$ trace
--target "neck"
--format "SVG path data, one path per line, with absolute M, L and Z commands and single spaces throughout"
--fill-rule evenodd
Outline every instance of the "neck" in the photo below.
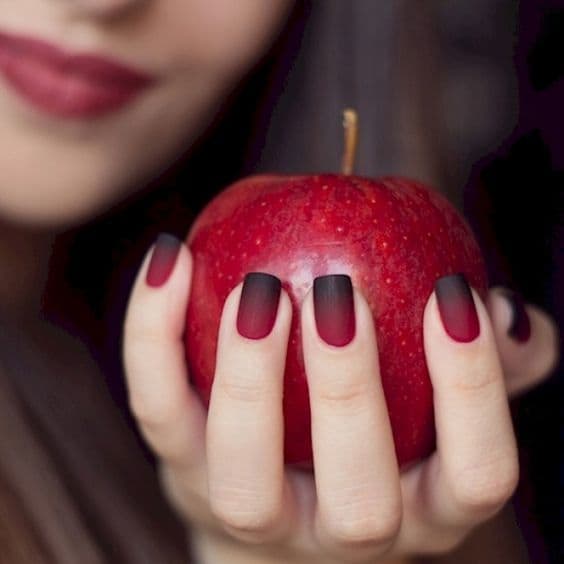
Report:
M 27 323 L 39 318 L 43 293 L 47 278 L 49 260 L 55 236 L 54 232 L 46 229 L 28 228 L 8 223 L 0 218 L 0 315 L 10 322 L 15 323 Z

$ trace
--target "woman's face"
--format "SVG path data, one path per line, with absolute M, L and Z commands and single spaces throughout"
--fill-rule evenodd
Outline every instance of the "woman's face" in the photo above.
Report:
M 0 218 L 25 224 L 58 225 L 78 222 L 106 208 L 132 188 L 154 175 L 195 140 L 209 122 L 227 93 L 265 50 L 289 12 L 291 0 L 0 0 Z

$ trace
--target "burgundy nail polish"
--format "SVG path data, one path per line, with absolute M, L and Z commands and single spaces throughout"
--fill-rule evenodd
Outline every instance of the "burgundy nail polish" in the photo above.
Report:
M 453 339 L 458 342 L 467 343 L 472 341 L 478 337 L 480 333 L 479 321 L 471 290 L 463 274 L 456 274 L 440 278 L 435 285 L 435 290 L 441 319 L 446 332 Z
M 174 268 L 181 244 L 180 240 L 169 234 L 163 233 L 157 238 L 146 276 L 146 284 L 152 287 L 157 288 L 165 284 Z
M 267 273 L 254 272 L 246 275 L 241 294 L 237 318 L 237 330 L 244 337 L 251 339 L 261 339 L 270 334 L 275 323 L 278 307 L 281 288 L 281 281 L 276 277 Z
M 531 329 L 530 320 L 525 308 L 524 303 L 520 295 L 514 292 L 509 291 L 502 294 L 507 300 L 510 306 L 512 315 L 510 325 L 508 329 L 508 335 L 516 341 L 520 343 L 524 343 L 528 341 L 531 335 Z
M 353 290 L 351 279 L 346 275 L 327 275 L 315 279 L 313 289 L 314 308 L 316 325 L 319 336 L 327 343 L 334 346 L 344 346 L 351 342 L 355 335 L 355 320 Z

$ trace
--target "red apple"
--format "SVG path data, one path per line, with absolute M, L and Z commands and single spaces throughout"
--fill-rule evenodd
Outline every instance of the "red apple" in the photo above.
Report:
M 470 229 L 458 212 L 438 193 L 416 181 L 390 177 L 377 180 L 347 175 L 321 174 L 310 176 L 254 176 L 235 183 L 213 199 L 196 220 L 186 240 L 194 256 L 194 270 L 191 295 L 187 313 L 186 347 L 191 379 L 207 407 L 209 401 L 214 372 L 217 336 L 222 308 L 228 293 L 251 271 L 270 273 L 280 278 L 293 303 L 293 318 L 284 379 L 285 459 L 287 463 L 310 464 L 312 459 L 308 392 L 301 345 L 299 308 L 315 277 L 328 274 L 348 274 L 366 298 L 373 313 L 378 343 L 382 382 L 390 417 L 399 465 L 404 465 L 426 456 L 433 450 L 435 440 L 431 385 L 423 351 L 422 320 L 425 305 L 439 276 L 463 272 L 472 286 L 484 297 L 487 289 L 486 273 L 479 249 Z

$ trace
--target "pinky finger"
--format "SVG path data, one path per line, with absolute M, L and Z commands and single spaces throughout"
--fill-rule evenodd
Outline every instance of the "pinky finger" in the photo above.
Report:
M 558 359 L 558 332 L 554 323 L 549 316 L 535 306 L 524 304 L 517 295 L 503 288 L 494 288 L 489 293 L 487 305 L 491 318 L 497 346 L 505 377 L 505 382 L 508 394 L 514 396 L 522 393 L 538 384 L 548 377 L 554 369 Z
M 149 445 L 159 457 L 171 464 L 185 467 L 204 460 L 205 450 L 205 416 L 203 407 L 189 385 L 182 337 L 192 270 L 192 260 L 188 249 L 177 239 L 169 235 L 161 235 L 154 246 L 146 256 L 138 275 L 129 301 L 124 330 L 123 353 L 130 406 L 143 434 Z

